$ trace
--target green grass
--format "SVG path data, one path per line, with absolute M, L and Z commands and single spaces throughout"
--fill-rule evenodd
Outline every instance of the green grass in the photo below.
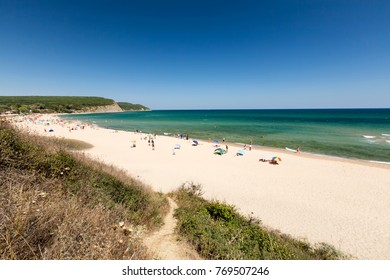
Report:
M 225 204 L 217 201 L 207 201 L 201 197 L 202 194 L 200 185 L 186 184 L 175 192 L 169 194 L 175 199 L 179 206 L 174 215 L 178 220 L 177 230 L 181 236 L 191 244 L 197 250 L 200 255 L 206 259 L 218 260 L 245 259 L 255 260 L 259 259 L 280 260 L 302 260 L 337 259 L 346 257 L 331 246 L 323 243 L 313 247 L 307 243 L 292 238 L 286 235 L 268 229 L 262 226 L 260 221 L 252 217 L 244 217 L 236 210 L 234 206 Z

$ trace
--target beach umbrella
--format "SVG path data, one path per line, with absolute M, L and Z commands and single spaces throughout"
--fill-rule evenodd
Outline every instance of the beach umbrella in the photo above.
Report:
M 216 139 L 213 140 L 214 143 L 218 143 L 220 141 Z
M 283 160 L 279 157 L 276 157 L 276 156 L 271 159 L 274 161 L 281 161 Z
M 226 153 L 226 150 L 221 148 L 218 148 L 214 150 L 214 154 L 216 154 L 221 155 Z
M 242 155 L 246 154 L 245 153 L 245 151 L 241 149 L 237 151 L 237 154 Z
M 197 140 L 193 140 L 193 144 L 191 145 L 196 146 L 199 144 Z
M 181 145 L 180 144 L 176 144 L 174 148 L 175 149 L 180 149 L 181 147 Z

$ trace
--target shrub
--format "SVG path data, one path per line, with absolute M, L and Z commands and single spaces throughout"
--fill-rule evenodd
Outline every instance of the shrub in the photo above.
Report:
M 175 216 L 178 220 L 177 229 L 180 235 L 193 245 L 200 255 L 207 259 L 222 259 L 226 260 L 231 259 L 337 259 L 342 256 L 330 246 L 321 245 L 317 248 L 313 248 L 307 243 L 292 238 L 286 235 L 268 229 L 260 224 L 260 220 L 250 217 L 244 217 L 232 206 L 216 201 L 209 202 L 201 197 L 201 187 L 187 182 L 176 191 L 170 194 L 177 202 L 179 207 L 175 212 Z

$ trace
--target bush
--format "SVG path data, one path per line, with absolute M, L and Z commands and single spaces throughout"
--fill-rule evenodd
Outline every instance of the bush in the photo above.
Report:
M 227 260 L 234 259 L 337 259 L 343 256 L 329 245 L 322 245 L 317 248 L 312 248 L 308 243 L 296 240 L 286 235 L 273 231 L 261 226 L 260 221 L 252 217 L 244 217 L 232 206 L 216 201 L 209 202 L 200 196 L 201 190 L 201 186 L 187 183 L 176 191 L 170 194 L 177 202 L 179 207 L 175 212 L 175 216 L 178 220 L 177 229 L 180 235 L 193 245 L 200 255 L 207 259 Z

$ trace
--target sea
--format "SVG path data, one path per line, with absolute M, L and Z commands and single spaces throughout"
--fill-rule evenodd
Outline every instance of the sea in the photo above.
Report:
M 138 130 L 147 133 L 152 133 L 176 136 L 188 134 L 191 139 L 226 141 L 232 143 L 247 144 L 251 143 L 255 146 L 265 146 L 285 149 L 286 147 L 293 149 L 300 147 L 300 151 L 323 155 L 374 161 L 390 164 L 390 109 L 268 109 L 259 110 L 161 110 L 108 113 L 84 114 L 74 114 L 63 116 L 66 118 L 90 123 L 102 127 L 117 130 L 134 131 Z

